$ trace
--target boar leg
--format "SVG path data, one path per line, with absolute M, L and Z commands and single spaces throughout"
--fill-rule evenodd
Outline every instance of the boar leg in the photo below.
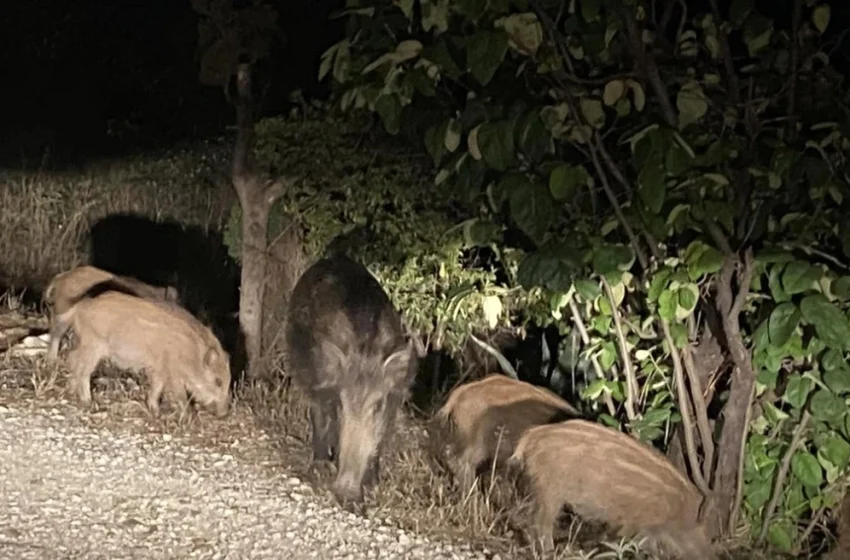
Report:
M 165 384 L 161 375 L 149 375 L 150 388 L 149 389 L 147 401 L 147 405 L 152 415 L 156 418 L 159 414 L 159 403 Z
M 57 360 L 60 343 L 62 338 L 67 330 L 69 325 L 61 319 L 61 315 L 55 313 L 52 317 L 49 331 L 50 341 L 47 356 L 48 361 L 53 362 Z
M 534 529 L 537 538 L 537 542 L 541 547 L 544 553 L 548 553 L 554 550 L 554 528 L 559 516 L 562 506 L 558 500 L 554 499 L 549 492 L 543 491 L 538 487 L 535 491 L 537 506 L 533 521 Z
M 80 340 L 79 345 L 68 354 L 68 364 L 71 374 L 71 384 L 77 395 L 81 403 L 85 406 L 91 405 L 91 376 L 102 358 L 102 355 L 97 348 Z
M 337 407 L 334 399 L 322 396 L 313 398 L 310 405 L 310 417 L 312 429 L 312 438 L 313 460 L 315 462 L 335 460 L 338 453 L 339 428 Z

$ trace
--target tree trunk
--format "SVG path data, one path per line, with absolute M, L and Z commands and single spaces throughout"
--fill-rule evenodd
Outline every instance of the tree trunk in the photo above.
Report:
M 237 68 L 237 96 L 236 100 L 237 118 L 237 133 L 232 170 L 232 182 L 237 193 L 242 211 L 241 277 L 240 286 L 239 321 L 245 340 L 245 347 L 248 360 L 246 375 L 250 379 L 256 379 L 260 375 L 263 352 L 263 315 L 268 243 L 268 218 L 272 206 L 288 184 L 287 180 L 278 180 L 270 184 L 253 169 L 250 159 L 254 130 L 251 102 L 251 83 L 250 66 L 243 62 Z

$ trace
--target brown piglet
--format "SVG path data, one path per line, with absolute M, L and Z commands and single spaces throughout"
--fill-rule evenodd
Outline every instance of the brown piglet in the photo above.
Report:
M 147 403 L 153 415 L 159 414 L 159 400 L 164 391 L 185 408 L 188 392 L 201 404 L 213 407 L 217 416 L 225 416 L 229 408 L 231 375 L 229 356 L 211 330 L 181 308 L 113 291 L 108 291 L 95 297 L 82 299 L 66 311 L 66 319 L 77 334 L 78 344 L 68 354 L 67 360 L 71 375 L 71 384 L 82 404 L 88 406 L 91 402 L 90 378 L 97 367 L 105 358 L 120 369 L 145 372 L 150 384 Z
M 492 374 L 480 380 L 458 386 L 450 394 L 446 402 L 435 416 L 436 424 L 431 434 L 438 434 L 447 428 L 450 436 L 446 441 L 451 455 L 448 466 L 461 487 L 466 491 L 472 484 L 478 469 L 487 463 L 495 460 L 497 464 L 505 464 L 521 435 L 531 427 L 562 420 L 567 417 L 580 415 L 576 409 L 553 392 L 541 387 L 500 374 Z
M 70 327 L 65 314 L 77 299 L 93 286 L 105 282 L 111 282 L 120 287 L 127 293 L 135 294 L 140 297 L 176 303 L 177 299 L 177 291 L 173 286 L 160 287 L 150 285 L 131 277 L 119 276 L 107 271 L 88 265 L 84 265 L 58 274 L 54 276 L 44 291 L 44 299 L 51 307 L 50 332 L 50 341 L 47 357 L 50 362 L 57 359 L 61 339 Z
M 593 422 L 577 419 L 532 428 L 521 437 L 511 458 L 511 463 L 521 467 L 530 483 L 537 510 L 533 523 L 535 533 L 544 550 L 550 551 L 554 548 L 553 531 L 562 507 L 567 504 L 577 516 L 590 521 L 601 521 L 618 529 L 621 536 L 643 536 L 678 559 L 707 560 L 716 558 L 702 515 L 705 504 L 704 495 L 657 450 L 618 431 Z

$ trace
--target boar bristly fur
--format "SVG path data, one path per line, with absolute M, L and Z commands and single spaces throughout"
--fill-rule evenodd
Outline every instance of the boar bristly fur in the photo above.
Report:
M 91 404 L 90 378 L 104 358 L 120 369 L 144 372 L 149 380 L 147 404 L 153 414 L 158 415 L 160 397 L 164 391 L 181 406 L 187 405 L 189 393 L 201 404 L 212 407 L 218 416 L 225 416 L 229 410 L 231 377 L 229 356 L 213 333 L 187 311 L 175 305 L 137 297 L 116 291 L 108 291 L 95 295 L 111 281 L 92 288 L 67 310 L 64 318 L 76 332 L 78 340 L 76 347 L 69 352 L 67 360 L 71 375 L 71 386 L 84 406 Z
M 553 530 L 562 507 L 567 504 L 575 514 L 587 520 L 603 522 L 619 530 L 621 536 L 645 536 L 675 557 L 692 560 L 716 558 L 703 518 L 706 501 L 702 493 L 661 452 L 618 431 L 593 422 L 577 419 L 531 428 L 521 437 L 510 460 L 524 471 L 531 486 L 537 508 L 533 524 L 538 540 L 545 550 L 553 549 Z
M 449 427 L 451 453 L 455 456 L 447 464 L 464 492 L 473 484 L 477 471 L 494 461 L 503 466 L 510 456 L 520 436 L 533 426 L 560 421 L 580 414 L 576 409 L 553 392 L 541 387 L 500 374 L 492 374 L 480 380 L 458 386 L 450 394 L 446 402 L 434 417 L 439 427 Z
M 44 292 L 44 299 L 51 307 L 50 330 L 50 342 L 47 354 L 47 360 L 56 361 L 61 340 L 70 326 L 65 315 L 72 305 L 97 283 L 112 282 L 126 293 L 144 298 L 173 302 L 177 302 L 177 290 L 170 286 L 162 287 L 152 286 L 132 277 L 120 276 L 92 266 L 84 265 L 58 274 L 51 280 Z
M 398 408 L 406 398 L 415 373 L 418 359 L 413 339 L 407 342 L 400 318 L 383 289 L 366 268 L 343 255 L 319 260 L 301 276 L 291 295 L 286 332 L 286 370 L 310 396 L 313 461 L 335 460 L 338 473 L 333 485 L 333 493 L 344 506 L 362 503 L 364 489 L 379 482 L 379 462 L 388 429 L 393 423 Z

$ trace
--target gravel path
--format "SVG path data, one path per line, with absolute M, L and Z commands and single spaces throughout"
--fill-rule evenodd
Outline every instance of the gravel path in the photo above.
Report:
M 238 459 L 232 455 L 205 450 L 162 436 L 125 434 L 72 422 L 58 409 L 38 410 L 0 406 L 0 558 L 5 559 L 215 559 L 373 559 L 382 558 L 485 559 L 485 555 L 468 547 L 437 542 L 341 511 L 322 500 L 303 481 L 266 466 Z

